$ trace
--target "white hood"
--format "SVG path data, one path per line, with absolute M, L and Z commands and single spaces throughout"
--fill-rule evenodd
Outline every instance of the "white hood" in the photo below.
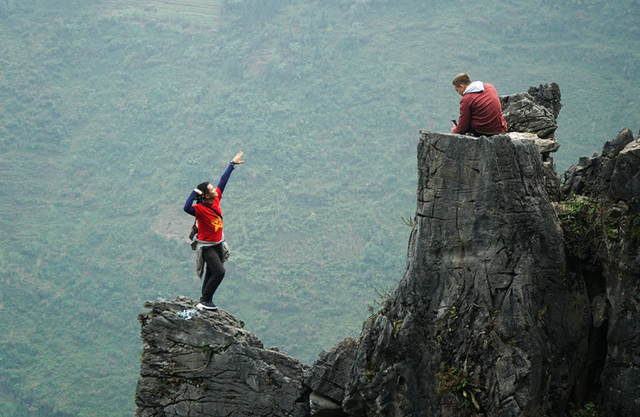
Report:
M 475 81 L 470 84 L 465 90 L 463 94 L 463 95 L 469 93 L 476 93 L 483 92 L 484 90 L 484 86 L 483 82 L 479 81 Z

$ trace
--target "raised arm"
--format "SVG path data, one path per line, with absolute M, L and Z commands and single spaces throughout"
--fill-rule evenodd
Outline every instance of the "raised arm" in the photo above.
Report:
M 220 191 L 220 194 L 222 194 L 233 169 L 234 171 L 234 165 L 230 163 L 220 179 L 219 183 L 218 183 L 217 187 Z
M 241 160 L 243 153 L 242 151 L 237 153 L 235 157 L 230 161 L 229 165 L 222 176 L 219 182 L 217 187 L 220 191 L 220 194 L 222 194 L 232 171 L 234 170 L 235 165 L 239 165 L 245 162 Z

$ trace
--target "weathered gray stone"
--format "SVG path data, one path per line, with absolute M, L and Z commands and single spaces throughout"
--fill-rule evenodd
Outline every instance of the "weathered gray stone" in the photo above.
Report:
M 560 145 L 556 139 L 554 133 L 557 127 L 556 120 L 562 106 L 560 102 L 560 90 L 557 84 L 552 83 L 551 87 L 545 84 L 537 88 L 531 87 L 528 93 L 500 97 L 504 116 L 509 126 L 508 135 L 513 139 L 531 139 L 535 141 L 542 157 L 545 188 L 548 196 L 552 201 L 557 202 L 563 198 L 560 189 L 560 179 L 556 172 L 554 161 L 550 154 L 555 152 L 559 149 Z
M 628 144 L 620 151 L 615 159 L 615 166 L 611 175 L 611 195 L 619 200 L 624 201 L 632 207 L 636 212 L 640 213 L 640 137 Z
M 311 393 L 309 397 L 310 407 L 310 417 L 343 417 L 347 416 L 342 409 L 341 404 L 334 401 L 329 398 L 316 393 Z
M 565 173 L 564 194 L 573 201 L 564 205 L 574 205 L 572 217 L 567 217 L 567 245 L 582 246 L 570 261 L 570 272 L 583 279 L 592 296 L 591 305 L 594 323 L 589 339 L 599 353 L 590 357 L 594 362 L 592 374 L 599 377 L 603 406 L 607 415 L 628 417 L 640 415 L 640 400 L 637 394 L 640 390 L 640 193 L 640 136 L 634 139 L 630 129 L 623 129 L 616 138 L 604 144 L 601 156 L 595 155 L 590 158 L 581 158 L 578 164 L 571 166 Z M 586 216 L 585 223 L 593 225 L 588 230 L 577 234 L 573 230 L 581 230 L 573 219 Z M 593 208 L 575 213 L 577 207 Z
M 565 172 L 565 182 L 563 186 L 563 191 L 566 196 L 576 195 L 595 196 L 606 199 L 611 202 L 625 201 L 635 212 L 640 213 L 640 135 L 634 139 L 631 129 L 623 129 L 616 138 L 605 143 L 601 156 L 596 154 L 590 158 L 580 158 L 579 162 L 569 167 Z
M 560 147 L 558 141 L 554 138 L 550 138 L 542 139 L 537 135 L 533 133 L 513 132 L 508 132 L 507 135 L 511 138 L 515 140 L 528 139 L 533 140 L 538 148 L 541 154 L 548 154 L 552 152 L 556 152 Z
M 527 92 L 533 99 L 537 103 L 548 109 L 553 115 L 557 119 L 562 106 L 561 102 L 561 95 L 558 83 L 551 83 L 551 86 L 545 84 L 538 87 L 530 87 Z
M 363 334 L 343 405 L 352 416 L 463 416 L 477 413 L 477 406 L 486 416 L 563 415 L 575 377 L 571 370 L 583 366 L 587 346 L 580 342 L 586 338 L 591 319 L 585 287 L 567 290 L 563 281 L 564 263 L 561 228 L 544 190 L 542 166 L 537 146 L 530 140 L 511 140 L 507 135 L 476 139 L 461 136 L 423 132 L 418 150 L 419 174 L 416 224 L 410 239 L 407 269 L 397 291 Z M 455 378 L 466 381 L 466 388 L 455 388 Z
M 142 328 L 143 345 L 141 372 L 136 391 L 137 417 L 186 416 L 192 417 L 207 416 L 309 416 L 308 391 L 302 384 L 303 374 L 307 367 L 284 353 L 264 349 L 259 339 L 243 329 L 243 322 L 222 310 L 213 312 L 199 311 L 196 316 L 188 320 L 180 317 L 178 313 L 195 308 L 196 302 L 184 297 L 180 297 L 174 301 L 158 300 L 144 305 L 152 311 L 138 315 Z
M 605 293 L 595 296 L 591 302 L 591 306 L 593 321 L 593 327 L 597 328 L 601 326 L 608 318 L 608 308 L 607 297 Z
M 337 343 L 329 352 L 323 350 L 319 355 L 319 359 L 314 363 L 312 367 L 305 372 L 304 379 L 304 383 L 313 390 L 313 392 L 327 397 L 340 404 L 344 396 L 344 390 L 348 381 L 350 369 L 354 361 L 357 347 L 356 342 L 353 338 L 347 338 Z
M 507 132 L 507 135 L 514 140 L 521 140 L 526 139 L 533 140 L 541 153 L 543 169 L 543 181 L 545 185 L 545 189 L 550 200 L 558 203 L 562 198 L 562 193 L 560 189 L 561 180 L 557 174 L 555 164 L 549 154 L 557 151 L 560 146 L 556 139 L 552 137 L 550 138 L 542 139 L 535 134 L 531 133 L 515 132 Z
M 557 127 L 556 119 L 553 113 L 543 106 L 535 102 L 533 98 L 527 93 L 520 93 L 500 97 L 503 115 L 507 123 L 509 131 L 534 133 L 541 138 L 545 138 L 552 137 Z

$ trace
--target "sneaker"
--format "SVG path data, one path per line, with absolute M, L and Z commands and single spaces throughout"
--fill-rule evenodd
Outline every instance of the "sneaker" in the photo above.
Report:
M 196 307 L 201 310 L 205 309 L 208 310 L 217 310 L 218 308 L 212 302 L 200 301 Z

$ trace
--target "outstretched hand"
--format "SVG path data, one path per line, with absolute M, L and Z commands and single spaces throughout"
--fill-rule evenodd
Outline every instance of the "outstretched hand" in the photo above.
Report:
M 233 159 L 234 164 L 240 164 L 244 163 L 244 161 L 239 159 L 242 157 L 243 153 L 242 151 L 241 151 L 236 154 L 236 155 Z

